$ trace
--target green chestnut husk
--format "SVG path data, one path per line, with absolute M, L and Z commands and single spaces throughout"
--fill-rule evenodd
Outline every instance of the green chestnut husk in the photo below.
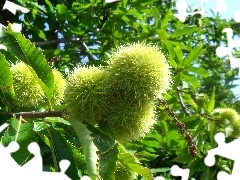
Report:
M 157 47 L 143 43 L 135 43 L 124 46 L 122 46 L 112 53 L 107 67 L 103 70 L 96 67 L 83 67 L 77 68 L 69 78 L 67 87 L 65 91 L 65 96 L 66 108 L 69 115 L 80 120 L 80 121 L 95 124 L 108 125 L 112 130 L 117 140 L 121 142 L 136 140 L 144 136 L 148 133 L 155 122 L 154 102 L 156 98 L 162 98 L 162 94 L 166 92 L 170 84 L 170 75 L 169 66 L 164 55 Z
M 22 62 L 17 63 L 17 64 L 12 66 L 10 70 L 13 76 L 13 85 L 15 93 L 14 100 L 14 104 L 18 107 L 27 107 L 31 108 L 32 107 L 36 107 L 44 103 L 45 101 L 45 96 L 44 92 L 39 84 L 37 79 L 34 76 L 29 68 L 32 68 Z
M 214 110 L 212 114 L 214 115 L 215 114 L 219 114 L 219 118 L 221 121 L 228 120 L 229 122 L 233 122 L 238 120 L 239 119 L 239 115 L 238 114 L 234 109 L 228 108 L 218 108 Z
M 144 99 L 151 99 L 155 96 L 158 97 L 162 97 L 162 95 L 168 88 L 170 84 L 170 77 L 169 66 L 164 55 L 156 46 L 150 45 L 143 43 L 134 43 L 128 45 L 119 47 L 115 52 L 113 52 L 110 58 L 107 79 L 108 83 L 111 88 L 111 92 L 118 98 L 123 98 L 124 101 L 136 101 L 141 102 L 146 100 Z
M 54 78 L 54 87 L 53 98 L 52 96 L 51 102 L 53 105 L 57 105 L 61 103 L 63 101 L 65 89 L 66 87 L 66 81 L 63 77 L 61 73 L 56 69 L 53 69 L 52 71 Z
M 22 107 L 35 108 L 41 106 L 45 106 L 45 104 L 48 104 L 47 98 L 38 81 L 38 79 L 36 79 L 37 75 L 33 75 L 33 70 L 31 71 L 31 67 L 22 62 L 18 62 L 17 64 L 12 66 L 10 70 L 13 76 L 13 85 L 15 93 L 14 98 L 14 104 L 18 107 Z M 62 101 L 66 84 L 65 80 L 62 76 L 60 72 L 53 68 L 52 72 L 54 77 L 54 89 L 53 96 L 51 100 L 52 105 L 53 104 L 58 104 Z
M 161 98 L 163 93 L 169 88 L 170 83 L 169 66 L 164 55 L 157 47 L 143 43 L 135 43 L 124 46 L 122 46 L 112 53 L 109 62 L 109 66 L 106 70 L 106 76 L 105 80 L 108 85 L 108 98 L 109 108 L 107 116 L 102 120 L 113 129 L 116 139 L 122 142 L 136 140 L 144 136 L 148 133 L 155 122 L 154 115 L 154 108 L 153 104 L 156 98 Z
M 80 67 L 76 68 L 72 75 L 68 79 L 67 86 L 65 92 L 65 96 L 64 100 L 66 104 L 66 108 L 68 115 L 74 118 L 78 119 L 82 122 L 86 122 L 92 124 L 98 123 L 102 118 L 107 109 L 106 94 L 105 85 L 103 85 L 104 74 L 99 68 L 95 67 Z

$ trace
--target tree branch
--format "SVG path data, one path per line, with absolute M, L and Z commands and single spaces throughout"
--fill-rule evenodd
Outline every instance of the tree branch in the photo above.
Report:
M 35 42 L 33 43 L 37 46 L 43 46 L 59 43 L 74 42 L 83 42 L 83 39 L 81 38 L 59 38 L 61 39 L 49 40 L 50 41 Z
M 93 62 L 95 60 L 94 56 L 90 53 L 88 48 L 84 41 L 83 42 L 83 38 L 60 38 L 62 39 L 48 40 L 50 41 L 35 42 L 33 43 L 37 46 L 44 46 L 48 45 L 61 43 L 72 42 L 80 42 L 80 50 L 84 53 L 85 53 L 88 58 L 89 62 Z
M 177 88 L 177 93 L 180 104 L 182 108 L 182 109 L 187 116 L 191 116 L 191 113 L 190 112 L 184 103 L 182 98 L 181 91 L 181 90 L 178 86 Z
M 165 110 L 168 114 L 170 116 L 173 118 L 173 123 L 179 128 L 179 132 L 183 135 L 185 136 L 185 141 L 186 139 L 189 149 L 189 150 L 192 156 L 195 157 L 197 156 L 197 148 L 195 142 L 193 140 L 192 133 L 186 130 L 185 129 L 185 125 L 182 121 L 181 123 L 176 116 L 176 113 L 172 111 L 168 105 L 167 104 L 166 100 L 160 99 L 159 98 L 159 102 L 164 108 L 165 106 Z
M 85 53 L 86 53 L 86 54 L 88 58 L 89 62 L 93 62 L 95 59 L 91 53 L 90 53 L 88 48 L 86 44 L 83 42 L 81 42 L 80 45 L 81 50 Z
M 63 116 L 63 112 L 61 111 L 47 111 L 45 112 L 22 112 L 14 113 L 10 112 L 6 113 L 3 113 L 3 115 L 9 118 L 12 118 L 15 114 L 18 119 L 21 115 L 22 118 L 39 118 L 54 117 L 61 117 Z

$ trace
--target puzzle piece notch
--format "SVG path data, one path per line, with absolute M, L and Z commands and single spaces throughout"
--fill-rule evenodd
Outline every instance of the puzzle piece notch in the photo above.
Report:
M 218 143 L 218 147 L 210 150 L 209 149 L 207 157 L 205 159 L 205 164 L 209 166 L 213 165 L 215 162 L 215 158 L 212 158 L 216 155 L 217 155 L 233 160 L 239 160 L 240 162 L 240 157 L 238 157 L 238 152 L 240 148 L 240 140 L 238 139 L 233 140 L 232 142 L 226 143 L 225 142 L 225 137 L 224 133 L 218 132 L 214 137 L 215 141 Z M 214 159 L 214 163 L 213 161 Z
M 178 12 L 179 13 L 174 15 L 182 22 L 184 22 L 185 21 L 187 16 L 190 15 L 200 14 L 203 18 L 204 14 L 204 10 L 203 3 L 205 1 L 209 1 L 207 0 L 200 0 L 201 8 L 201 10 L 199 11 L 187 13 L 187 6 L 188 6 L 187 2 L 183 0 L 180 0 L 176 2 L 176 7 L 178 11 Z M 223 0 L 217 0 L 216 5 L 216 9 L 218 12 L 222 12 L 226 11 L 226 6 L 227 8 L 225 1 Z M 237 14 L 236 17 L 238 17 Z
M 203 16 L 204 15 L 203 0 L 199 1 L 201 2 L 201 9 L 200 11 L 192 12 L 188 13 L 187 10 L 187 6 L 188 6 L 187 2 L 183 0 L 180 0 L 176 2 L 176 7 L 178 11 L 178 12 L 179 13 L 174 15 L 182 22 L 184 22 L 186 19 L 188 15 L 192 15 L 192 16 L 196 14 L 199 14 Z
M 240 23 L 240 11 L 236 11 L 234 14 L 234 21 L 238 23 Z
M 28 171 L 35 173 L 42 172 L 42 162 L 43 164 L 42 159 L 40 149 L 37 143 L 35 142 L 33 142 L 28 145 L 28 151 L 34 155 L 34 157 L 21 167 L 21 170 L 23 171 L 30 172 Z
M 234 176 L 230 175 L 227 173 L 223 171 L 220 171 L 217 176 L 217 179 L 220 180 L 236 180 L 239 178 L 236 179 Z
M 42 163 L 42 159 L 39 145 L 37 143 L 33 142 L 28 145 L 28 149 L 30 153 L 31 153 L 35 156 L 24 165 L 22 167 L 12 158 L 11 153 L 15 152 L 19 149 L 19 145 L 16 141 L 11 141 L 7 147 L 5 147 L 0 143 L 0 179 L 23 179 L 27 180 L 38 179 L 53 180 L 51 179 L 66 180 L 70 180 L 70 179 L 65 173 L 70 164 L 69 160 L 64 160 L 60 161 L 59 165 L 60 169 L 60 172 L 43 172 Z
M 154 178 L 154 180 L 165 180 L 164 177 L 160 176 L 156 176 L 158 177 Z
M 7 0 L 6 1 L 2 9 L 2 10 L 6 9 L 10 11 L 11 13 L 15 15 L 17 11 L 21 11 L 22 13 L 26 13 L 30 12 L 30 10 L 21 6 L 18 5 L 14 3 Z
M 240 39 L 236 40 L 233 39 L 233 30 L 230 28 L 225 28 L 224 30 L 223 28 L 223 33 L 224 31 L 227 35 L 228 47 L 220 47 L 220 46 L 216 48 L 216 55 L 220 58 L 224 57 L 228 55 L 230 59 L 230 64 L 231 68 L 240 68 L 240 58 L 235 58 L 232 54 L 232 52 L 233 48 L 240 47 Z M 240 76 L 240 70 L 238 75 Z
M 171 174 L 174 176 L 181 176 L 182 177 L 181 180 L 188 180 L 190 171 L 189 169 L 183 169 L 181 168 L 177 165 L 173 165 L 171 168 Z
M 240 139 L 236 139 L 231 142 L 227 143 L 225 143 L 225 137 L 224 133 L 217 133 L 214 138 L 218 145 L 218 147 L 210 150 L 209 149 L 208 154 L 205 158 L 204 161 L 207 166 L 213 166 L 215 163 L 215 155 L 218 155 L 234 161 L 234 165 L 232 170 L 232 174 L 230 175 L 225 172 L 221 171 L 219 172 L 217 177 L 218 179 L 219 180 L 223 180 L 228 179 L 232 180 L 239 179 L 240 175 L 240 170 L 239 172 L 240 166 L 240 158 L 238 154 L 238 152 L 240 148 Z
M 5 123 L 1 125 L 0 128 L 0 132 L 1 132 L 10 125 L 7 123 Z M 0 28 L 3 28 L 1 26 L 1 25 L 0 23 Z M 0 29 L 0 33 L 1 33 L 1 31 L 2 29 Z M 1 45 L 0 44 L 0 46 L 1 46 Z M 1 48 L 0 47 L 0 49 L 1 49 Z
M 19 148 L 19 144 L 17 142 L 13 141 L 12 142 L 11 141 L 7 147 L 4 147 L 0 142 L 0 160 L 1 158 L 0 164 L 0 168 L 1 172 L 11 173 L 11 169 L 16 169 L 20 168 L 19 164 L 12 158 L 11 153 L 16 152 Z
M 79 180 L 90 180 L 92 179 L 88 176 L 84 175 L 85 176 L 81 176 L 83 177 Z M 164 179 L 163 178 L 163 180 L 164 180 Z
M 226 11 L 226 4 L 224 0 L 217 0 L 216 5 L 216 9 L 218 12 L 222 12 Z

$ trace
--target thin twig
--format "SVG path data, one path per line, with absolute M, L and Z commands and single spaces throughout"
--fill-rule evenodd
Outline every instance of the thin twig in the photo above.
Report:
M 93 62 L 95 60 L 94 56 L 90 53 L 88 48 L 84 41 L 83 42 L 83 38 L 70 38 L 64 39 L 66 38 L 62 38 L 58 39 L 52 40 L 40 42 L 35 42 L 33 43 L 37 46 L 44 46 L 54 44 L 60 43 L 75 42 L 80 42 L 80 49 L 83 53 L 87 55 L 89 62 Z
M 187 116 L 191 116 L 191 113 L 190 112 L 184 103 L 182 98 L 181 91 L 179 87 L 177 87 L 177 93 L 180 104 L 182 108 L 182 109 Z
M 90 63 L 91 62 L 95 60 L 95 59 L 91 53 L 90 53 L 88 48 L 86 44 L 83 42 L 81 42 L 80 47 L 84 54 L 85 52 L 87 56 Z
M 61 117 L 63 116 L 63 112 L 61 111 L 47 111 L 43 112 L 21 112 L 15 113 L 9 112 L 2 114 L 5 116 L 9 118 L 11 118 L 15 115 L 18 119 L 21 115 L 22 118 L 39 118 L 54 117 Z
M 61 39 L 49 40 L 50 41 L 35 42 L 33 43 L 37 46 L 43 46 L 59 43 L 74 42 L 81 42 L 84 40 L 81 38 L 59 38 Z

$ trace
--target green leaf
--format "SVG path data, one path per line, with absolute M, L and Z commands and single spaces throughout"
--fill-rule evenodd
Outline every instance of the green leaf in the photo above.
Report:
M 46 3 L 48 8 L 49 8 L 49 9 L 51 13 L 54 13 L 54 9 L 51 2 L 49 0 L 45 0 Z
M 129 167 L 131 169 L 143 177 L 144 179 L 149 180 L 153 180 L 153 176 L 150 169 L 146 168 L 141 166 L 140 162 L 135 158 L 137 157 L 135 157 L 124 149 L 122 145 L 119 144 L 118 149 L 119 147 L 119 160 Z
M 175 57 L 175 53 L 174 48 L 167 40 L 162 40 L 162 42 L 166 47 L 168 51 L 169 57 L 169 59 L 168 59 L 170 63 L 171 66 L 176 69 L 177 68 L 177 64 L 175 60 L 174 61 Z
M 204 180 L 209 179 L 210 172 L 210 168 L 206 166 L 204 169 L 204 170 L 201 176 L 200 180 Z
M 190 94 L 189 94 L 183 93 L 185 94 L 182 94 L 186 104 L 190 105 L 194 108 L 196 109 L 199 107 L 197 105 Z
M 207 106 L 207 112 L 210 113 L 212 112 L 215 106 L 215 87 L 214 87 L 209 100 Z
M 154 173 L 161 172 L 162 173 L 167 172 L 171 170 L 171 168 L 158 168 L 156 169 L 152 169 L 150 170 Z
M 8 48 L 14 53 L 17 58 L 25 63 L 31 67 L 37 75 L 38 77 L 43 83 L 40 83 L 40 84 L 48 99 L 51 99 L 54 87 L 54 79 L 51 68 L 49 66 L 44 56 L 40 50 L 33 44 L 19 33 L 14 32 L 11 30 L 11 26 L 8 26 L 7 32 L 9 40 L 9 44 Z
M 184 154 L 182 155 L 181 155 L 173 159 L 175 161 L 179 163 L 189 163 L 193 160 L 195 159 L 189 154 Z
M 82 147 L 85 157 L 86 160 L 88 173 L 92 180 L 96 180 L 98 175 L 98 170 L 97 166 L 99 158 L 98 157 L 97 152 L 98 150 L 93 141 L 93 139 L 91 136 L 91 132 L 87 129 L 86 125 L 82 124 L 79 120 L 69 119 L 69 121 L 73 128 L 77 136 L 80 143 L 81 143 Z
M 73 154 L 74 160 L 73 162 L 70 163 L 73 163 L 74 162 L 74 165 L 76 165 L 77 169 L 83 171 L 81 172 L 85 172 L 87 168 L 86 161 L 84 155 L 81 154 L 83 153 L 80 153 L 78 148 L 73 144 L 68 141 L 67 142 L 67 143 Z
M 165 135 L 167 135 L 168 131 L 168 125 L 166 121 L 159 121 L 159 123 L 164 134 Z
M 9 66 L 9 64 L 6 60 L 5 56 L 4 55 L 0 53 L 0 92 L 1 96 L 3 95 L 5 100 L 4 103 L 5 104 L 9 102 L 7 101 L 12 101 L 14 96 L 13 79 Z
M 57 4 L 56 8 L 57 6 L 57 14 L 60 15 L 64 15 L 67 11 L 67 7 L 63 4 Z
M 56 122 L 68 125 L 70 125 L 70 123 L 64 119 L 59 117 L 46 117 L 45 120 L 47 122 L 53 122 L 51 123 L 55 122 L 56 124 Z
M 136 3 L 139 5 L 144 6 L 151 4 L 156 0 L 138 0 Z
M 51 137 L 51 141 L 52 141 L 55 154 L 57 158 L 58 163 L 62 160 L 69 160 L 71 163 L 69 167 L 66 172 L 67 175 L 72 179 L 79 179 L 78 173 L 78 170 L 74 162 L 75 162 L 74 155 L 72 151 L 72 148 L 74 148 L 74 145 L 67 141 L 62 135 L 64 132 L 59 131 L 56 129 L 49 128 L 50 133 Z M 80 154 L 79 150 L 78 153 Z M 71 146 L 68 145 L 72 144 L 71 145 Z
M 46 145 L 50 148 L 51 148 L 51 143 L 48 137 L 44 134 L 37 132 L 38 135 Z
M 183 54 L 181 49 L 177 46 L 173 49 L 175 49 L 175 52 L 177 56 L 178 60 L 178 65 L 181 67 L 183 59 Z
M 50 91 L 50 89 L 45 85 L 41 79 L 40 80 L 38 76 L 32 67 L 26 64 L 27 68 L 28 67 L 32 74 L 34 78 L 39 84 L 43 90 L 47 98 L 52 97 L 52 91 Z
M 185 27 L 181 29 L 175 31 L 173 32 L 175 33 L 171 34 L 171 38 L 176 38 L 183 35 L 187 35 L 196 31 L 199 30 L 199 27 L 195 26 L 191 27 Z
M 188 122 L 193 121 L 199 118 L 200 116 L 197 114 L 193 114 L 195 115 L 188 116 L 181 119 L 179 120 L 182 122 Z
M 88 125 L 87 127 L 91 132 L 91 136 L 93 137 L 93 141 L 96 146 L 98 149 L 98 154 L 106 153 L 108 151 L 116 144 L 115 140 L 108 134 L 107 134 L 96 128 L 91 125 Z
M 161 39 L 162 40 L 167 40 L 170 36 L 167 32 L 166 30 L 162 29 L 158 30 L 158 28 L 156 31 Z
M 95 145 L 97 146 L 99 150 L 98 154 L 100 154 L 100 165 L 99 172 L 102 178 L 104 179 L 108 179 L 110 180 L 114 178 L 114 174 L 116 167 L 116 162 L 118 159 L 118 147 L 116 144 L 114 139 L 109 135 L 102 132 L 98 129 L 95 128 L 95 130 L 92 126 L 88 126 L 88 128 L 92 133 L 91 135 L 93 136 Z M 108 127 L 101 127 L 101 129 L 104 129 L 104 132 L 109 132 L 109 131 Z
M 34 131 L 38 132 L 41 131 L 45 130 L 47 128 L 45 123 L 43 122 L 34 122 Z
M 217 143 L 216 142 L 214 137 L 215 135 L 218 131 L 218 129 L 215 123 L 216 122 L 210 122 L 209 125 L 209 138 L 211 146 L 211 147 L 215 147 Z
M 36 141 L 35 136 L 35 134 L 33 130 L 33 126 L 34 126 L 33 122 L 24 122 L 21 120 L 19 120 L 14 117 L 15 118 L 10 119 L 9 125 L 2 138 L 1 139 L 1 143 L 5 146 L 7 146 L 10 142 L 15 141 L 19 143 L 20 147 L 20 149 L 16 152 L 12 154 L 12 156 L 16 161 L 17 163 L 21 165 L 27 161 L 29 157 L 32 157 L 32 155 L 28 150 L 28 145 L 32 142 Z
M 4 55 L 0 53 L 0 86 L 5 87 L 11 85 L 13 82 L 13 77 L 12 77 L 8 62 L 7 62 L 5 57 Z
M 17 57 L 10 51 L 2 51 L 1 53 L 5 56 L 6 62 L 7 60 L 9 64 L 13 64 L 11 63 L 15 64 L 17 64 L 15 63 L 19 61 Z
M 205 127 L 206 123 L 205 125 L 204 120 L 201 119 L 200 123 L 199 124 L 192 137 L 194 139 L 198 136 Z
M 159 19 L 159 15 L 160 13 L 157 7 L 153 7 L 151 8 L 153 17 L 154 19 L 156 27 L 157 25 L 157 20 Z
M 160 143 L 162 142 L 162 136 L 157 132 L 159 131 L 153 130 L 147 135 L 147 137 L 152 138 L 156 140 Z
M 141 162 L 146 161 L 147 162 L 153 160 L 159 156 L 153 153 L 150 153 L 146 151 L 142 151 L 137 154 L 138 156 L 138 158 Z
M 36 25 L 33 25 L 31 29 L 33 32 L 34 30 L 36 34 L 37 33 L 39 37 L 46 41 L 47 40 L 45 34 L 43 30 L 39 29 L 40 28 Z
M 168 42 L 175 46 L 177 46 L 183 50 L 185 50 L 189 51 L 189 50 L 186 45 L 185 45 L 181 42 L 168 40 Z
M 116 143 L 115 146 L 103 154 L 100 155 L 100 161 L 99 172 L 102 179 L 106 180 L 110 180 L 114 179 L 114 173 L 116 169 L 116 163 L 118 159 L 118 146 Z
M 187 67 L 195 60 L 196 60 L 197 57 L 201 54 L 202 50 L 202 44 L 199 46 L 198 46 L 191 50 L 190 54 L 188 55 L 184 61 L 184 66 Z
M 161 21 L 161 29 L 165 28 L 169 20 L 171 15 L 172 15 L 172 10 L 173 9 L 169 8 L 163 19 Z
M 179 73 L 175 75 L 174 78 L 174 83 L 172 87 L 174 89 L 176 89 L 181 81 L 181 74 Z
M 156 139 L 152 138 L 145 137 L 140 143 L 144 145 L 145 146 L 151 147 L 152 148 L 156 148 L 156 149 L 160 148 L 160 144 Z
M 188 72 L 190 72 L 188 71 L 196 73 L 198 75 L 206 78 L 206 76 L 207 78 L 209 74 L 208 71 L 201 67 L 195 67 L 190 66 L 184 70 Z
M 57 19 L 59 22 L 68 21 L 72 21 L 76 19 L 76 15 L 67 10 L 67 7 L 63 4 L 57 4 L 56 9 L 57 7 L 57 14 L 56 12 L 57 18 Z
M 186 83 L 191 85 L 194 89 L 198 87 L 200 87 L 200 83 L 199 83 L 197 78 L 195 76 L 182 74 L 182 77 L 183 79 Z

